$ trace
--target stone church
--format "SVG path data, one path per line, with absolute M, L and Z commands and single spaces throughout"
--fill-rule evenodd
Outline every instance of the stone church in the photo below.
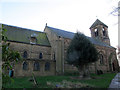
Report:
M 11 63 L 13 67 L 14 75 L 15 77 L 20 76 L 32 76 L 32 72 L 33 73 L 37 76 L 56 75 L 65 74 L 63 73 L 77 71 L 77 68 L 72 65 L 67 64 L 66 59 L 66 54 L 67 48 L 69 45 L 75 33 L 51 27 L 46 25 L 43 32 L 37 31 L 19 27 L 3 24 L 3 28 L 6 29 L 7 29 L 6 36 L 8 37 L 8 41 L 6 42 L 10 42 L 10 47 L 11 49 L 19 52 L 22 58 L 23 59 L 17 62 L 18 63 L 12 62 Z M 99 53 L 99 60 L 96 62 L 89 65 L 89 70 L 93 73 L 95 73 L 96 70 L 102 70 L 104 73 L 114 71 L 118 71 L 118 67 L 119 67 L 117 58 L 116 53 L 116 48 L 115 48 L 110 45 L 110 41 L 108 33 L 108 26 L 104 24 L 104 23 L 97 19 L 91 26 L 90 29 L 91 33 L 91 37 L 86 36 L 94 45 L 98 51 Z

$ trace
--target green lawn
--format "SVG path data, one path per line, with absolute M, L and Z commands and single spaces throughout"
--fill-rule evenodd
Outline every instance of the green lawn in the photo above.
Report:
M 75 79 L 75 77 L 76 77 L 78 76 L 44 76 L 36 77 L 36 79 L 38 84 L 39 85 L 35 86 L 34 83 L 29 81 L 29 79 L 30 77 L 13 78 L 14 82 L 12 83 L 8 83 L 5 85 L 3 85 L 3 87 L 8 88 L 37 88 L 35 87 L 41 88 L 55 88 L 57 84 L 58 86 L 59 84 L 59 86 L 64 88 L 67 87 L 67 88 L 71 87 L 75 88 L 73 87 L 88 87 L 103 88 L 107 88 L 109 85 L 111 81 L 114 77 L 117 74 L 115 73 L 105 73 L 107 74 L 98 75 L 94 74 L 90 74 L 92 75 L 90 76 L 94 78 L 87 80 L 83 80 Z M 74 78 L 73 80 L 71 77 L 74 77 Z

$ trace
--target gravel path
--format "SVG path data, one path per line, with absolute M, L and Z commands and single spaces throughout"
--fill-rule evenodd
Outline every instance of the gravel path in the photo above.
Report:
M 109 89 L 114 88 L 116 88 L 118 90 L 119 89 L 120 90 L 120 73 L 118 73 L 112 80 L 110 86 L 109 84 Z

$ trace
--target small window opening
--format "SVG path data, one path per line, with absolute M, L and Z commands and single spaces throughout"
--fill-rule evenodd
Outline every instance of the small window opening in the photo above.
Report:
M 39 54 L 39 59 L 42 59 L 43 57 L 42 53 Z
M 103 36 L 106 36 L 106 32 L 104 28 L 102 29 L 103 31 Z
M 24 57 L 26 59 L 28 56 L 27 51 L 24 51 L 23 55 L 23 59 Z
M 100 63 L 100 64 L 104 64 L 103 55 L 101 54 L 99 55 Z
M 32 44 L 36 44 L 37 42 L 37 41 L 36 37 L 31 37 L 30 43 Z
M 45 64 L 45 71 L 49 71 L 50 69 L 50 64 L 51 63 L 47 62 Z
M 95 37 L 99 36 L 98 35 L 98 31 L 99 30 L 95 29 Z
M 40 66 L 39 62 L 34 62 L 34 71 L 39 71 L 40 70 Z
M 23 70 L 28 70 L 28 64 L 29 63 L 25 62 L 23 64 Z

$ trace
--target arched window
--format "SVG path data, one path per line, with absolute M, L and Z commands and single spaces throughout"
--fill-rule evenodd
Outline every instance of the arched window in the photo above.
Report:
M 100 64 L 104 64 L 103 55 L 101 54 L 99 55 L 100 63 Z
M 27 51 L 24 51 L 23 56 L 23 58 L 27 58 L 28 56 Z
M 39 71 L 40 70 L 40 66 L 39 62 L 34 62 L 34 71 Z
M 104 28 L 102 29 L 103 31 L 103 36 L 106 36 L 106 32 Z
M 99 30 L 95 29 L 95 37 L 99 36 L 98 35 L 98 31 Z
M 28 63 L 27 62 L 23 62 L 23 70 L 28 70 Z
M 47 62 L 45 64 L 45 71 L 49 71 L 50 69 L 50 64 L 51 63 Z
M 39 59 L 42 59 L 43 57 L 42 53 L 39 54 Z

